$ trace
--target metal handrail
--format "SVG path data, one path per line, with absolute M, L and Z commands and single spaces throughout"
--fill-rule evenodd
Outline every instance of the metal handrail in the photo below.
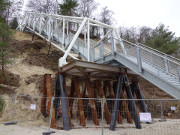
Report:
M 168 55 L 165 53 L 159 51 L 148 46 L 141 44 L 137 44 L 139 45 L 130 42 L 126 40 L 122 39 L 122 41 L 126 42 L 137 47 L 139 47 L 144 50 L 149 51 L 149 52 L 154 54 L 163 58 L 167 55 L 168 57 L 167 56 L 167 60 L 168 60 L 180 65 L 180 59 L 178 59 L 170 55 Z M 169 57 L 173 58 L 172 59 L 168 58 Z M 171 60 L 174 59 L 178 61 Z

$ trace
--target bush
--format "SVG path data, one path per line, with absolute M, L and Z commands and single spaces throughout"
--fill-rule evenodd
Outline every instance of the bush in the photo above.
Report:
M 14 18 L 13 18 L 12 22 L 10 24 L 10 28 L 16 30 L 16 29 L 18 26 L 18 21 L 16 17 Z
M 0 96 L 0 114 L 2 112 L 5 106 L 5 102 L 3 98 Z

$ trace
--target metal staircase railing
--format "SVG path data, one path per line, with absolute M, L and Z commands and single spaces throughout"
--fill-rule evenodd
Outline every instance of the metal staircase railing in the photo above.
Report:
M 128 41 L 122 39 L 122 41 L 124 45 L 126 54 L 125 53 L 125 57 L 129 57 L 137 61 L 138 57 L 137 52 L 138 47 L 139 49 L 139 56 L 143 62 L 142 64 L 145 63 L 149 63 L 147 64 L 151 65 L 157 69 L 157 75 L 158 74 L 159 74 L 158 72 L 161 71 L 167 74 L 170 74 L 171 76 L 179 79 L 180 77 L 180 61 L 176 58 L 168 55 L 164 53 L 158 51 L 154 49 L 141 44 L 134 44 Z M 94 61 L 98 61 L 97 60 L 102 58 L 111 53 L 113 53 L 124 54 L 119 44 L 116 44 L 116 50 L 112 49 L 113 46 L 113 42 L 111 38 L 109 38 L 100 43 L 95 45 L 93 48 L 95 53 L 95 57 Z M 117 41 L 118 43 L 118 39 L 112 38 Z
M 117 32 L 114 28 L 109 26 L 110 30 L 100 41 L 96 42 L 90 39 L 84 39 L 78 38 L 77 34 L 74 34 L 70 32 L 65 32 L 65 26 L 64 19 L 67 19 L 69 21 L 75 21 L 79 24 L 84 21 L 83 27 L 80 26 L 82 31 L 82 28 L 88 28 L 89 24 L 90 24 L 88 19 L 83 20 L 83 18 L 69 17 L 64 17 L 55 15 L 51 15 L 31 13 L 27 13 L 27 14 L 22 22 L 19 26 L 20 30 L 24 30 L 25 27 L 29 29 L 33 32 L 50 42 L 55 42 L 59 44 L 54 44 L 55 46 L 64 52 L 68 51 L 69 47 L 73 50 L 85 60 L 93 62 L 97 62 L 101 60 L 105 63 L 109 60 L 116 59 L 120 63 L 127 66 L 126 61 L 134 64 L 138 67 L 138 71 L 132 68 L 132 70 L 142 76 L 143 76 L 143 71 L 146 70 L 152 73 L 153 75 L 161 80 L 163 80 L 174 87 L 176 87 L 180 94 L 180 60 L 176 58 L 163 53 L 147 46 L 140 44 L 134 44 L 128 41 L 119 38 Z M 96 26 L 104 25 L 104 27 L 109 27 L 104 24 L 97 22 Z M 123 62 L 116 57 L 116 55 L 121 56 L 124 60 Z M 93 22 L 91 25 L 95 26 L 94 20 L 90 20 Z M 107 59 L 105 58 L 111 56 L 111 59 Z M 72 58 L 76 58 L 70 54 Z M 88 34 L 87 30 L 84 31 Z M 66 22 L 67 28 L 68 30 L 68 26 Z M 74 41 L 72 45 L 73 39 Z M 157 83 L 153 83 L 157 85 Z M 127 67 L 130 68 L 132 67 Z M 154 80 L 149 80 L 152 81 Z

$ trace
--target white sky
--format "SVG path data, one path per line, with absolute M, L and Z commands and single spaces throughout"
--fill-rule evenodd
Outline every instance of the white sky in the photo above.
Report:
M 154 28 L 160 24 L 161 23 L 165 24 L 165 26 L 169 26 L 169 29 L 174 32 L 177 37 L 180 37 L 180 0 L 94 0 L 99 3 L 100 8 L 106 6 L 115 13 L 113 16 L 117 21 L 117 27 L 120 26 L 132 27 L 133 25 L 134 27 L 141 26 L 148 26 L 152 28 Z M 24 5 L 26 4 L 28 0 L 25 0 L 25 4 Z M 62 0 L 57 0 L 60 1 Z
M 148 26 L 152 28 L 155 28 L 160 23 L 162 23 L 166 25 L 164 26 L 169 26 L 169 30 L 174 31 L 176 36 L 180 37 L 180 0 L 94 0 L 99 3 L 101 7 L 106 6 L 115 13 L 114 17 L 117 21 L 117 25 L 122 26 L 130 27 L 135 26 L 133 27 L 142 26 Z

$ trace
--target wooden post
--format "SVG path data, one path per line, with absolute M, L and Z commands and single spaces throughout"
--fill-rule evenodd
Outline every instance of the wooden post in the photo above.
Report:
M 112 99 L 116 97 L 115 96 L 112 86 L 112 85 L 110 81 L 106 81 L 108 88 L 110 96 Z
M 103 84 L 103 89 L 105 97 L 106 97 L 107 93 L 107 87 L 108 89 L 107 85 L 107 81 L 104 81 Z
M 80 126 L 81 124 L 84 128 L 86 125 L 85 117 L 83 105 L 83 100 L 82 99 L 78 99 L 78 107 L 80 118 Z M 78 98 L 82 98 L 80 92 L 80 86 L 79 81 L 76 77 L 73 81 L 74 81 L 74 86 L 76 94 L 77 99 Z
M 33 31 L 32 37 L 32 41 L 34 41 L 34 35 L 35 35 Z
M 122 124 L 123 122 L 122 123 L 122 118 L 120 110 L 119 110 L 117 114 L 117 118 L 118 124 Z
M 74 97 L 75 90 L 74 85 L 74 81 L 75 80 L 71 79 L 71 87 L 69 97 L 70 97 L 69 102 L 70 113 L 72 114 L 72 110 L 74 99 L 71 98 Z
M 50 114 L 51 102 L 52 98 L 54 94 L 53 92 L 53 88 L 52 83 L 51 74 L 45 74 L 46 89 L 47 91 L 47 97 L 49 101 L 48 102 L 48 110 L 49 116 L 50 118 Z M 55 128 L 55 111 L 53 106 L 52 115 L 51 124 L 51 128 Z
M 46 87 L 46 77 L 44 76 L 43 86 L 42 93 L 43 95 L 41 101 L 41 112 L 45 118 L 46 114 L 46 100 L 47 96 Z
M 110 115 L 109 111 L 106 100 L 105 100 L 104 105 L 105 118 L 108 125 L 109 123 L 110 125 Z M 101 82 L 98 80 L 96 82 L 97 90 L 99 91 L 100 97 L 105 99 L 105 96 L 104 93 Z
M 70 128 L 72 128 L 71 119 L 71 112 L 70 114 L 71 110 L 69 106 L 69 100 L 67 98 L 67 106 L 68 110 L 69 122 Z M 67 87 L 65 77 L 64 78 L 65 87 L 65 91 L 66 95 L 68 95 L 67 91 Z
M 131 113 L 129 111 L 128 105 L 127 101 L 123 100 L 122 102 L 122 106 L 123 106 L 127 116 L 127 122 L 129 123 L 133 123 L 131 117 Z M 125 99 L 123 90 L 120 92 L 122 92 L 121 95 L 121 99 Z
M 91 113 L 92 111 L 93 120 L 95 125 L 99 125 L 98 116 L 96 108 L 95 101 L 92 99 L 90 99 Z M 94 98 L 93 95 L 92 91 L 92 87 L 90 83 L 90 80 L 89 79 L 85 79 L 87 90 L 89 99 L 90 98 Z
M 113 88 L 113 87 L 110 81 L 106 81 L 107 86 L 109 91 L 110 97 L 110 98 L 115 99 L 115 94 Z M 110 106 L 110 110 L 114 109 L 113 108 L 114 101 L 112 99 Z
M 50 53 L 51 47 L 51 43 L 50 41 L 48 52 L 47 56 L 48 58 Z

